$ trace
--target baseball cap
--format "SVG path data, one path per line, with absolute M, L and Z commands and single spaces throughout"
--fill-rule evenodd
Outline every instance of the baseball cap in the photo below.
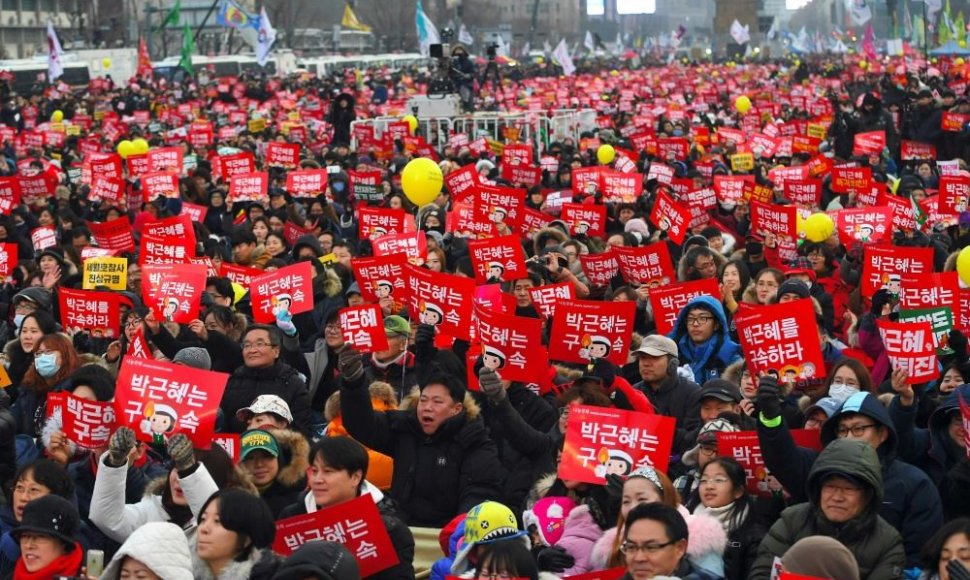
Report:
M 237 410 L 236 417 L 241 421 L 247 421 L 253 416 L 264 413 L 272 413 L 286 420 L 287 422 L 292 423 L 294 419 L 287 403 L 281 397 L 274 395 L 259 395 L 249 406 Z
M 681 460 L 683 464 L 692 467 L 698 465 L 698 456 L 702 447 L 706 445 L 709 446 L 717 444 L 717 432 L 735 432 L 739 430 L 734 424 L 727 420 L 722 418 L 718 418 L 704 424 L 697 435 L 696 444 L 693 448 L 684 453 Z
M 723 379 L 713 379 L 703 384 L 700 392 L 699 401 L 708 398 L 714 398 L 721 401 L 738 403 L 742 400 L 742 395 L 739 388 L 732 383 Z
M 642 340 L 640 348 L 633 354 L 644 354 L 652 356 L 660 356 L 667 355 L 675 357 L 679 356 L 679 351 L 676 343 L 668 337 L 659 334 L 655 334 L 646 337 Z
M 384 327 L 386 332 L 389 337 L 400 336 L 409 337 L 411 330 L 410 325 L 407 320 L 400 316 L 394 315 L 384 317 Z
M 244 433 L 241 438 L 241 444 L 240 461 L 245 460 L 248 455 L 254 451 L 258 450 L 262 450 L 270 454 L 275 457 L 279 457 L 280 449 L 275 437 L 267 431 L 260 429 L 254 429 Z
M 806 418 L 810 417 L 816 410 L 822 410 L 825 414 L 827 418 L 831 418 L 840 408 L 841 404 L 837 399 L 830 397 L 824 397 L 820 399 L 813 405 L 808 408 L 805 413 Z

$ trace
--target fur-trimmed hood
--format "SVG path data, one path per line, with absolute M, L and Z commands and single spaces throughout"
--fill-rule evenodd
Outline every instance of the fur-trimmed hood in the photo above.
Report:
M 549 227 L 547 226 L 536 232 L 533 239 L 534 255 L 538 255 L 542 249 L 546 246 L 549 240 L 554 240 L 558 245 L 564 243 L 571 238 L 561 230 L 555 227 Z
M 463 403 L 464 412 L 468 421 L 472 421 L 479 418 L 481 414 L 481 408 L 470 393 L 466 391 Z M 418 387 L 414 387 L 406 397 L 402 400 L 399 409 L 408 411 L 416 410 L 419 397 L 420 397 L 420 391 Z
M 287 487 L 293 487 L 305 481 L 306 472 L 309 465 L 308 460 L 310 445 L 306 438 L 301 434 L 295 431 L 287 429 L 271 429 L 267 429 L 275 438 L 280 448 L 280 469 L 276 478 L 277 482 Z
M 200 558 L 197 553 L 197 535 L 190 543 L 190 551 L 192 555 L 192 564 L 193 574 L 196 580 L 245 580 L 251 578 L 270 578 L 280 563 L 279 558 L 268 549 L 260 550 L 253 550 L 249 557 L 243 561 L 231 561 L 221 572 L 218 576 L 214 576 L 207 563 Z
M 689 279 L 687 275 L 688 266 L 687 261 L 687 253 L 685 252 L 679 260 L 677 268 L 677 274 L 678 280 L 684 281 Z M 728 262 L 728 258 L 719 252 L 712 250 L 718 273 L 722 271 L 724 266 Z
M 723 372 L 721 378 L 731 383 L 740 387 L 741 376 L 745 368 L 745 363 L 744 358 L 727 366 Z
M 398 408 L 398 404 L 393 387 L 388 383 L 381 381 L 373 381 L 368 388 L 374 409 L 378 411 L 392 410 Z M 340 413 L 340 393 L 338 389 L 326 401 L 324 409 L 324 415 L 327 421 L 333 421 Z

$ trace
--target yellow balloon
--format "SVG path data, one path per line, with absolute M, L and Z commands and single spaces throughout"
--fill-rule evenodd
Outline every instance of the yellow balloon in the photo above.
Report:
M 112 62 L 110 58 L 106 57 L 102 59 L 102 67 L 105 69 L 110 69 Z
M 956 263 L 956 268 L 959 276 L 963 283 L 970 286 L 970 246 L 966 246 L 958 255 Z
M 58 109 L 53 112 L 51 116 L 51 121 L 55 123 L 60 123 L 63 119 L 64 115 L 62 111 Z
M 615 149 L 611 145 L 607 144 L 602 144 L 598 149 L 596 155 L 598 160 L 600 164 L 605 165 L 609 164 L 614 160 L 615 156 Z
M 132 148 L 132 153 L 138 155 L 144 154 L 148 152 L 150 148 L 149 143 L 145 139 L 141 138 L 137 138 L 132 141 L 133 150 Z
M 861 69 L 865 70 L 868 66 L 868 65 L 867 61 L 863 60 L 859 63 L 860 70 Z
M 740 95 L 735 101 L 735 107 L 737 111 L 743 115 L 747 113 L 750 109 L 752 105 L 750 98 L 745 95 Z
M 434 201 L 440 193 L 443 183 L 443 176 L 440 168 L 431 158 L 413 158 L 405 167 L 401 176 L 402 189 L 409 200 L 419 207 Z
M 959 57 L 955 59 L 954 64 L 957 66 L 963 66 L 965 61 L 964 60 L 962 57 Z
M 831 217 L 824 213 L 817 213 L 808 217 L 804 222 L 803 228 L 807 239 L 813 242 L 823 242 L 835 233 L 835 226 Z
M 136 154 L 134 149 L 135 145 L 132 141 L 126 139 L 118 143 L 116 150 L 119 155 L 124 159 L 127 159 L 131 155 Z
M 405 115 L 402 120 L 408 124 L 410 134 L 414 134 L 418 126 L 418 122 L 417 118 L 413 115 Z

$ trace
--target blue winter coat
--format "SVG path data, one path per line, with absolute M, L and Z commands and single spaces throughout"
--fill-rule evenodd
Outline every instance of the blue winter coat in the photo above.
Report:
M 692 369 L 696 383 L 702 385 L 709 380 L 719 378 L 726 368 L 742 358 L 740 346 L 730 338 L 728 322 L 722 306 L 718 300 L 706 295 L 693 298 L 679 313 L 674 328 L 669 335 L 678 345 L 681 365 L 688 364 Z M 687 332 L 686 316 L 690 310 L 699 307 L 709 311 L 717 320 L 719 327 L 709 341 L 703 345 L 695 345 Z

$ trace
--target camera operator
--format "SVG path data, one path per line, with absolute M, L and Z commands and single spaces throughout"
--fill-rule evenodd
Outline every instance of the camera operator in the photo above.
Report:
M 477 73 L 477 68 L 474 62 L 472 62 L 466 49 L 463 45 L 457 44 L 452 50 L 452 56 L 449 73 L 452 82 L 466 110 L 470 110 L 473 104 L 474 94 L 474 83 Z
M 559 245 L 543 247 L 539 255 L 530 259 L 530 270 L 538 271 L 551 283 L 569 282 L 574 288 L 576 299 L 586 299 L 590 294 L 588 284 L 584 282 L 570 269 L 568 259 Z

